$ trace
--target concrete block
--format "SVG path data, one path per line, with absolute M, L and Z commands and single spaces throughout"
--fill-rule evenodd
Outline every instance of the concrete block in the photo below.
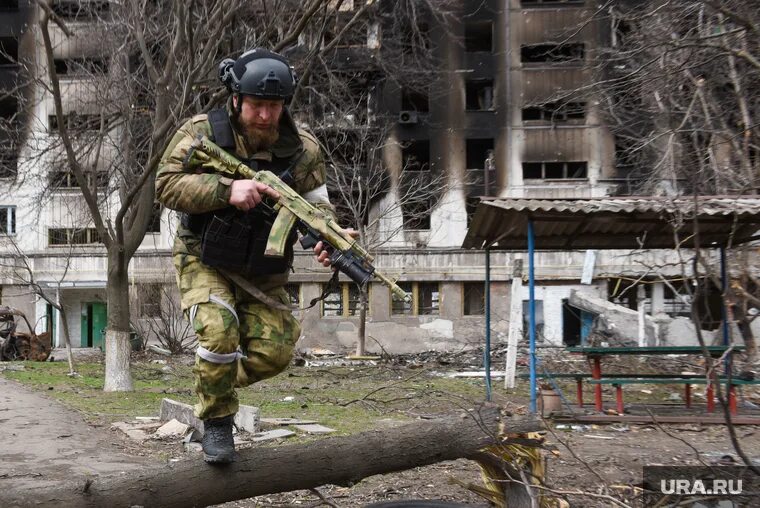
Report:
M 239 430 L 254 433 L 259 431 L 260 410 L 256 407 L 244 405 L 240 405 L 238 412 L 235 416 L 234 421 Z
M 315 424 L 318 422 L 311 420 L 304 420 L 292 418 L 260 418 L 260 423 L 262 426 L 275 427 L 293 425 L 300 425 Z
M 117 429 L 124 433 L 131 439 L 140 442 L 145 440 L 149 438 L 149 434 L 143 429 L 130 424 L 125 422 L 116 422 L 111 425 L 111 428 Z
M 190 428 L 190 426 L 175 419 L 173 419 L 162 426 L 154 432 L 154 437 L 159 438 L 181 437 L 185 436 Z
M 294 425 L 295 428 L 300 431 L 305 432 L 309 434 L 323 434 L 335 432 L 335 430 L 328 427 L 317 424 L 309 424 L 307 425 Z
M 160 420 L 166 422 L 174 419 L 198 430 L 202 434 L 204 430 L 202 421 L 195 417 L 192 406 L 165 397 L 162 401 L 160 411 Z
M 254 442 L 259 442 L 277 439 L 291 437 L 296 433 L 285 429 L 276 429 L 274 430 L 259 433 L 251 440 Z

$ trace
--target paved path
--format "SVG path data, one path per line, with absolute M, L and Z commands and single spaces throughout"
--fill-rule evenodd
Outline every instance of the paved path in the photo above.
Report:
M 67 479 L 133 470 L 155 463 L 148 458 L 125 455 L 113 442 L 121 437 L 106 429 L 89 426 L 78 413 L 49 398 L 32 391 L 17 383 L 0 377 L 0 507 L 5 489 L 28 489 Z

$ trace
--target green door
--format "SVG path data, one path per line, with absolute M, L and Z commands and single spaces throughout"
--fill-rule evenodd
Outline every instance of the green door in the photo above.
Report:
M 104 349 L 104 341 L 105 329 L 107 325 L 107 305 L 103 302 L 88 302 L 83 304 L 81 319 L 81 343 L 83 347 L 96 347 Z
M 46 329 L 50 332 L 51 344 L 51 348 L 56 346 L 56 311 L 51 304 L 46 304 Z
M 105 303 L 101 302 L 92 302 L 92 327 L 93 347 L 98 347 L 102 350 L 104 350 L 105 329 L 107 325 L 107 308 Z

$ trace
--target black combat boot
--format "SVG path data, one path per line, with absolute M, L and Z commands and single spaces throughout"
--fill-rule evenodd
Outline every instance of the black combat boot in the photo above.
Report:
M 203 420 L 204 426 L 204 433 L 202 439 L 202 447 L 204 454 L 204 459 L 207 463 L 218 464 L 225 464 L 233 462 L 235 458 L 235 454 L 232 428 L 233 424 L 234 414 L 226 417 Z

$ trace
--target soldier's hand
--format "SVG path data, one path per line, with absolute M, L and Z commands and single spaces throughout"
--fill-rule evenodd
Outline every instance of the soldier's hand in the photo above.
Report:
M 247 211 L 258 205 L 263 200 L 264 194 L 276 199 L 280 198 L 279 193 L 267 185 L 263 183 L 252 180 L 233 180 L 231 187 L 231 194 L 229 200 L 229 204 L 243 211 Z
M 323 242 L 319 241 L 314 247 L 314 252 L 318 262 L 324 266 L 328 268 L 331 264 L 329 258 L 329 254 L 324 247 Z M 354 238 L 359 237 L 359 232 L 353 229 L 344 229 L 344 232 Z

